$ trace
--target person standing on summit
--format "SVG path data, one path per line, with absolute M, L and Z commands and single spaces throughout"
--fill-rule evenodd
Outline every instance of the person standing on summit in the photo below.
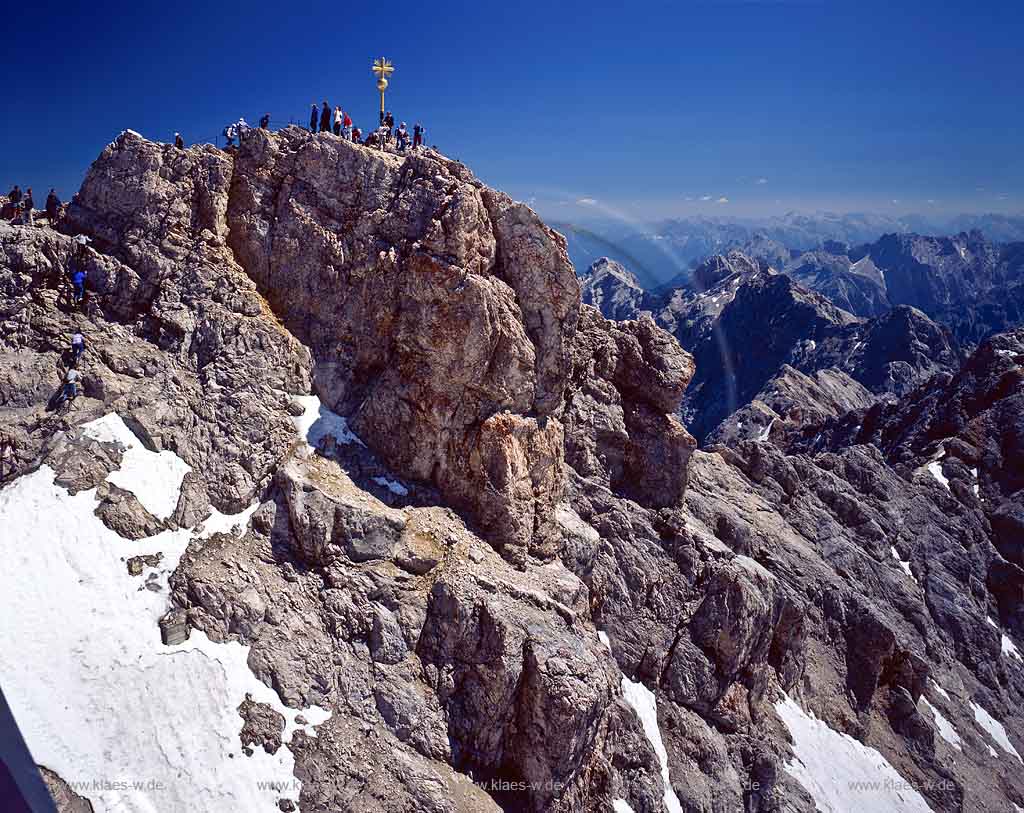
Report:
M 311 107 L 310 122 L 309 128 L 314 134 L 317 130 L 318 116 L 318 110 L 317 106 L 314 102 Z
M 56 220 L 61 203 L 53 188 L 51 188 L 46 201 L 46 214 L 51 226 L 53 225 Z
M 336 106 L 334 110 L 333 121 L 333 131 L 336 136 L 340 136 L 342 131 L 343 113 L 340 106 Z
M 331 111 L 328 103 L 325 99 L 320 116 L 320 132 L 329 132 L 331 128 Z
M 22 204 L 23 206 L 23 214 L 22 221 L 24 225 L 30 226 L 34 225 L 34 201 L 31 187 L 28 187 Z
M 392 131 L 394 127 L 394 118 L 391 112 L 387 111 L 382 123 L 387 129 L 387 142 L 391 143 L 392 137 Z
M 423 145 L 423 136 L 425 131 L 422 125 L 418 122 L 414 125 L 413 134 L 413 150 L 417 149 Z

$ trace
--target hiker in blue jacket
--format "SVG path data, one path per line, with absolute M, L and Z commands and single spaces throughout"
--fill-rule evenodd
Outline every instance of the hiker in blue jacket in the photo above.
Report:
M 78 243 L 78 250 L 69 263 L 69 274 L 72 283 L 74 303 L 79 305 L 84 297 L 87 272 L 85 265 L 87 257 L 87 246 L 88 238 L 79 236 L 73 239 Z

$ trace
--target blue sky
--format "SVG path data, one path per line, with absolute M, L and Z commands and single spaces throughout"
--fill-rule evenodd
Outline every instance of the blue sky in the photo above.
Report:
M 369 62 L 382 53 L 396 64 L 389 104 L 399 119 L 424 121 L 430 141 L 469 164 L 482 179 L 534 204 L 550 218 L 599 208 L 641 218 L 698 213 L 747 215 L 823 209 L 842 211 L 1024 211 L 1024 104 L 1020 103 L 1024 64 L 1024 5 L 968 3 L 955 10 L 938 3 L 559 3 L 424 2 L 416 3 L 197 3 L 181 2 L 10 4 L 4 10 L 6 82 L 0 105 L 0 185 L 32 185 L 40 201 L 52 185 L 66 198 L 76 190 L 90 162 L 120 130 L 130 127 L 153 139 L 169 140 L 176 129 L 189 141 L 211 138 L 240 114 L 252 121 L 268 109 L 276 120 L 307 119 L 310 101 L 340 103 L 364 126 L 375 121 L 377 100 Z

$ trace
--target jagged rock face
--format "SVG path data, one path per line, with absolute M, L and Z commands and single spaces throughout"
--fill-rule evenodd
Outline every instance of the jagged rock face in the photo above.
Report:
M 621 320 L 636 318 L 643 305 L 644 292 L 637 278 L 622 265 L 605 257 L 598 260 L 591 265 L 581 278 L 582 303 L 594 306 L 608 319 Z
M 415 478 L 434 482 L 451 501 L 469 510 L 492 539 L 519 562 L 528 552 L 550 558 L 558 544 L 548 517 L 562 492 L 563 435 L 559 415 L 569 365 L 567 352 L 579 306 L 579 289 L 561 241 L 527 208 L 483 187 L 464 166 L 438 157 L 416 156 L 405 160 L 337 140 L 316 139 L 296 128 L 274 135 L 255 130 L 233 162 L 212 147 L 179 152 L 126 133 L 98 159 L 71 208 L 70 223 L 95 235 L 153 286 L 183 264 L 212 271 L 215 263 L 243 269 L 259 285 L 279 319 L 312 350 L 314 381 L 325 402 L 350 417 L 354 428 L 392 466 Z M 127 174 L 142 180 L 124 196 Z M 198 246 L 185 249 L 188 239 L 202 239 Z
M 853 263 L 846 254 L 823 251 L 803 252 L 796 259 L 775 267 L 805 287 L 819 292 L 840 308 L 861 317 L 873 317 L 883 315 L 892 306 L 886 294 L 885 278 L 868 256 Z
M 574 370 L 567 397 L 566 424 L 567 436 L 566 461 L 578 472 L 647 506 L 671 506 L 681 499 L 685 489 L 687 464 L 695 442 L 673 415 L 694 372 L 693 360 L 647 315 L 639 320 L 611 324 L 592 308 L 584 306 L 572 350 Z
M 941 375 L 891 404 L 874 404 L 856 342 L 922 370 L 955 349 L 909 308 L 884 321 L 859 321 L 787 279 L 729 257 L 708 267 L 709 291 L 673 291 L 658 318 L 711 357 L 715 326 L 734 330 L 759 434 L 716 435 L 714 451 L 700 451 L 676 416 L 692 377 L 709 387 L 709 374 L 651 317 L 611 323 L 564 288 L 560 245 L 527 211 L 477 185 L 460 166 L 428 154 L 399 160 L 336 140 L 335 136 L 260 132 L 236 156 L 202 148 L 178 151 L 125 134 L 104 152 L 68 217 L 98 238 L 90 266 L 95 297 L 86 323 L 85 392 L 72 411 L 54 417 L 43 406 L 62 369 L 60 352 L 80 317 L 58 306 L 54 283 L 71 247 L 63 234 L 0 226 L 0 402 L 21 470 L 46 462 L 75 491 L 98 487 L 124 450 L 82 437 L 75 424 L 117 410 L 146 444 L 178 451 L 192 467 L 167 527 L 260 502 L 247 528 L 193 540 L 169 582 L 176 611 L 213 640 L 245 643 L 250 668 L 290 706 L 320 704 L 332 713 L 312 737 L 299 730 L 290 741 L 304 810 L 607 811 L 618 799 L 645 813 L 663 810 L 662 764 L 623 691 L 623 677 L 643 683 L 655 695 L 670 782 L 684 809 L 811 812 L 816 804 L 793 777 L 790 737 L 772 709 L 782 689 L 791 692 L 823 722 L 874 747 L 939 810 L 996 809 L 1024 801 L 1024 779 L 1014 757 L 997 755 L 967 703 L 978 702 L 1005 724 L 1010 740 L 1024 751 L 1024 671 L 993 625 L 1021 633 L 1024 581 L 1014 545 L 1021 523 L 1021 336 L 1002 336 L 983 346 L 957 377 Z M 295 400 L 314 382 L 320 394 L 347 414 L 368 445 L 327 436 L 313 452 L 294 432 Z M 268 707 L 242 703 L 236 733 L 248 746 L 275 750 L 281 722 Z M 100 511 L 123 535 L 153 530 L 132 499 L 105 488 Z M 400 392 L 430 398 L 430 414 L 383 420 Z M 816 443 L 802 437 L 812 422 L 853 404 L 858 411 L 816 427 Z M 955 751 L 925 701 L 939 709 L 963 740 Z M 381 473 L 410 480 L 405 496 L 373 483 Z M 472 325 L 445 326 L 424 311 L 432 307 Z M 408 426 L 448 432 L 443 440 L 408 436 Z M 455 336 L 494 348 L 480 367 L 479 346 L 457 348 Z M 437 453 L 447 474 L 417 468 Z M 490 531 L 505 559 L 475 531 Z

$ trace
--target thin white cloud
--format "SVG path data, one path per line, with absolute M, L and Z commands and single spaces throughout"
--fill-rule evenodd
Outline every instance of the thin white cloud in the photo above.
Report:
M 725 204 L 729 202 L 729 200 L 726 196 L 722 196 L 717 199 L 716 203 L 721 204 Z
M 936 204 L 936 200 L 934 199 L 927 199 L 926 203 L 927 202 L 930 205 L 934 205 Z
M 593 198 L 587 197 L 577 198 L 576 203 L 580 205 L 593 206 L 597 204 L 597 200 Z
M 764 177 L 762 177 L 757 179 L 755 183 L 758 185 L 765 185 L 768 183 L 768 179 Z
M 696 199 L 692 196 L 687 196 L 683 199 L 688 202 L 692 202 Z
M 712 196 L 710 195 L 705 195 L 700 197 L 701 202 L 702 201 L 708 201 L 712 200 Z

